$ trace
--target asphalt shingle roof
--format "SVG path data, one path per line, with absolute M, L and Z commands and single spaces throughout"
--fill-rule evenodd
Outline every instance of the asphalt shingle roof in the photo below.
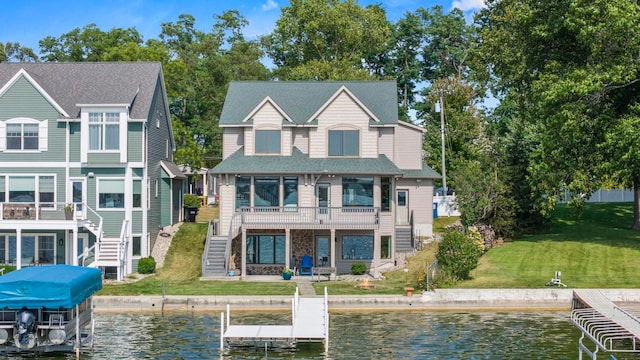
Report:
M 134 119 L 144 119 L 148 117 L 154 92 L 157 84 L 161 77 L 161 64 L 157 62 L 68 62 L 54 63 L 50 62 L 40 63 L 0 63 L 0 89 L 23 68 L 53 99 L 60 106 L 73 118 L 79 117 L 80 109 L 76 104 L 130 104 L 135 97 L 129 116 Z
M 377 158 L 310 158 L 294 147 L 291 156 L 276 155 L 272 156 L 244 156 L 244 148 L 241 148 L 211 170 L 212 173 L 251 174 L 300 174 L 307 173 L 316 174 L 323 173 L 356 174 L 401 175 L 402 171 L 389 159 L 385 155 L 381 155 Z
M 298 81 L 234 81 L 230 83 L 220 120 L 220 125 L 238 125 L 268 96 L 285 112 L 295 124 L 304 124 L 320 108 L 344 85 L 356 98 L 384 124 L 398 124 L 397 105 L 397 87 L 395 81 L 364 81 L 320 82 Z

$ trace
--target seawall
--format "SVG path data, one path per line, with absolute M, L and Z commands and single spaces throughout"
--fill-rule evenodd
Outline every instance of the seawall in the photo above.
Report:
M 416 294 L 410 297 L 394 295 L 328 295 L 329 310 L 373 310 L 377 309 L 404 310 L 418 309 L 452 311 L 479 310 L 570 310 L 574 290 L 563 288 L 545 288 L 543 289 L 439 289 L 435 291 Z M 229 305 L 234 310 L 258 311 L 277 310 L 291 310 L 292 296 L 164 296 L 126 296 L 94 296 L 94 307 L 97 312 L 144 311 L 223 311 Z M 601 289 L 602 293 L 615 303 L 640 303 L 640 289 Z

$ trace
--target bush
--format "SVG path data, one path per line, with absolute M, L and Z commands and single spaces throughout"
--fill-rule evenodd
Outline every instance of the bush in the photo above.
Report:
M 141 258 L 138 263 L 138 273 L 143 274 L 150 274 L 154 272 L 156 267 L 156 263 L 154 258 L 150 256 L 150 257 Z
M 479 246 L 471 239 L 460 232 L 452 231 L 446 233 L 443 239 L 438 246 L 438 250 L 436 256 L 439 266 L 448 274 L 459 280 L 468 279 L 470 273 L 477 265 L 481 252 Z
M 195 195 L 191 194 L 184 194 L 183 200 L 184 206 L 191 207 L 198 207 L 202 204 L 201 203 L 200 199 Z
M 361 275 L 365 273 L 366 271 L 366 266 L 364 263 L 360 262 L 355 262 L 357 263 L 353 263 L 351 269 L 351 273 L 354 275 Z

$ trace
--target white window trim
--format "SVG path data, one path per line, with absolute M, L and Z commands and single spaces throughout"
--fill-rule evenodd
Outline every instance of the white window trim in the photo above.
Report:
M 18 117 L 16 118 L 12 118 L 0 123 L 0 151 L 11 153 L 38 153 L 44 151 L 48 151 L 48 120 L 43 120 L 41 121 L 36 119 L 24 117 Z M 7 149 L 7 135 L 6 131 L 7 124 L 38 124 L 38 149 Z
M 88 154 L 120 154 L 120 163 L 127 163 L 127 151 L 128 145 L 127 141 L 128 129 L 128 116 L 127 109 L 121 105 L 117 105 L 113 107 L 83 107 L 81 111 L 81 135 L 81 163 L 88 163 Z M 119 113 L 119 150 L 89 150 L 89 113 L 108 113 Z
M 123 177 L 100 177 L 96 179 L 96 197 L 95 201 L 96 207 L 99 211 L 108 211 L 119 212 L 126 211 L 129 205 L 127 200 L 126 183 L 126 179 Z M 106 208 L 100 207 L 100 184 L 101 180 L 119 180 L 123 181 L 123 203 L 124 201 L 123 207 L 119 208 Z
M 21 237 L 29 236 L 33 236 L 35 238 L 34 249 L 34 262 L 36 257 L 38 257 L 39 245 L 39 236 L 51 236 L 54 240 L 53 253 L 54 258 L 52 264 L 56 264 L 57 254 L 57 233 L 22 233 Z M 18 238 L 16 233 L 0 233 L 0 236 L 5 236 L 5 259 L 9 260 L 9 237 L 16 237 L 16 243 Z M 26 264 L 20 264 L 24 267 Z M 16 258 L 17 260 L 17 253 Z
M 35 178 L 34 182 L 36 199 L 34 199 L 34 203 L 40 203 L 39 199 L 40 189 L 40 176 L 50 176 L 54 178 L 54 191 L 53 200 L 54 204 L 57 203 L 57 174 L 50 173 L 38 174 L 37 175 L 32 173 L 28 174 L 14 173 L 16 174 L 8 174 L 2 175 L 5 179 L 5 188 L 0 190 L 3 190 L 5 194 L 5 203 L 10 203 L 9 197 L 10 187 L 10 177 L 33 177 Z M 49 211 L 55 211 L 57 206 L 55 206 L 51 208 L 45 207 L 41 208 L 42 210 Z

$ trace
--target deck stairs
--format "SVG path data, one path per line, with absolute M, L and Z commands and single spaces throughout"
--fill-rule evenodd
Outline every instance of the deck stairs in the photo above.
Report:
M 116 268 L 117 280 L 121 281 L 126 272 L 126 268 L 128 263 L 127 258 L 128 236 L 129 220 L 124 220 L 122 226 L 120 236 L 104 236 L 101 230 L 96 232 L 92 231 L 90 223 L 84 224 L 86 228 L 96 235 L 96 243 L 90 249 L 86 249 L 82 256 L 82 263 L 86 266 L 100 268 L 105 273 L 107 267 L 111 267 Z
M 209 277 L 226 276 L 227 272 L 225 266 L 225 251 L 228 239 L 228 237 L 226 236 L 211 235 L 208 240 L 208 246 L 203 263 L 202 273 L 203 277 Z
M 411 231 L 411 226 L 408 225 L 404 226 L 400 225 L 396 225 L 395 236 L 395 241 L 396 253 L 410 253 L 414 251 L 412 244 L 411 234 L 412 230 Z

